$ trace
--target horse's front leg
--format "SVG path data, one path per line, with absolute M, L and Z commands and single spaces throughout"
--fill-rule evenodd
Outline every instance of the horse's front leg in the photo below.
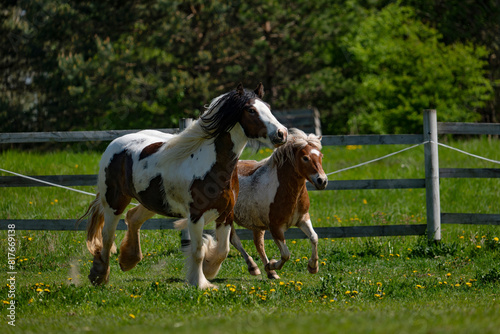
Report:
M 203 264 L 207 249 L 208 240 L 203 238 L 203 228 L 205 224 L 206 218 L 204 213 L 201 218 L 196 221 L 192 221 L 191 218 L 188 218 L 188 228 L 191 239 L 190 247 L 186 253 L 186 264 L 187 282 L 192 285 L 196 286 L 200 289 L 206 289 L 215 287 L 206 278 L 203 272 Z
M 140 243 L 140 229 L 144 222 L 153 216 L 155 213 L 146 209 L 143 205 L 138 205 L 127 212 L 125 220 L 128 228 L 125 236 L 121 243 L 120 249 L 119 262 L 122 271 L 127 271 L 135 267 L 142 259 L 142 253 Z
M 247 268 L 250 274 L 256 276 L 256 275 L 260 275 L 261 273 L 257 265 L 254 261 L 252 257 L 248 254 L 241 243 L 241 241 L 236 233 L 236 231 L 233 226 L 231 229 L 230 240 L 231 244 L 239 251 L 245 260 L 247 264 Z
M 284 232 L 282 228 L 284 225 L 280 226 L 270 226 L 270 231 L 277 246 L 278 246 L 281 256 L 281 260 L 277 261 L 273 259 L 266 267 L 266 272 L 268 268 L 272 270 L 280 270 L 283 266 L 290 258 L 290 252 L 286 244 L 284 236 Z
M 309 239 L 311 243 L 312 255 L 308 262 L 308 266 L 307 268 L 310 273 L 314 274 L 318 272 L 318 258 L 319 260 L 317 249 L 318 241 L 318 237 L 316 233 L 313 228 L 311 221 L 307 215 L 304 220 L 300 221 L 297 225 L 306 235 Z
M 209 240 L 203 264 L 203 271 L 207 279 L 211 279 L 215 277 L 220 269 L 222 262 L 226 259 L 230 249 L 230 234 L 232 227 L 232 218 L 228 218 L 224 221 L 220 222 L 216 222 L 216 241 L 214 244 L 213 239 Z
M 270 262 L 266 254 L 265 250 L 264 239 L 265 231 L 263 230 L 254 230 L 253 233 L 254 243 L 256 247 L 258 253 L 262 261 L 269 279 L 280 279 L 279 275 L 273 270 L 269 267 Z

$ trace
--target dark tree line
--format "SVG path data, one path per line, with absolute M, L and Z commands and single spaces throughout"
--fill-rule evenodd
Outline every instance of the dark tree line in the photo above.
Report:
M 407 133 L 421 131 L 421 109 L 436 108 L 442 121 L 477 121 L 498 122 L 498 107 L 500 99 L 499 34 L 500 10 L 497 1 L 341 1 L 197 1 L 183 2 L 161 1 L 34 1 L 4 1 L 0 6 L 0 130 L 4 132 L 97 129 L 154 128 L 175 126 L 180 117 L 197 117 L 210 99 L 233 88 L 240 81 L 251 88 L 262 80 L 266 89 L 266 98 L 276 110 L 315 106 L 321 111 L 324 133 Z

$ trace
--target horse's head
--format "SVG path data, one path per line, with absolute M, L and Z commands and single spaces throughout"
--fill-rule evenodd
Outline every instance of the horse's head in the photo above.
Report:
M 303 148 L 298 151 L 295 156 L 295 160 L 297 171 L 310 182 L 314 185 L 316 189 L 321 190 L 325 189 L 328 183 L 328 180 L 322 166 L 322 159 L 323 155 L 320 148 L 311 144 L 308 144 Z
M 291 128 L 289 142 L 284 146 L 276 150 L 276 159 L 282 163 L 287 159 L 291 161 L 295 168 L 295 171 L 302 177 L 306 179 L 314 185 L 316 189 L 321 190 L 326 188 L 328 181 L 327 176 L 324 171 L 322 165 L 322 159 L 323 155 L 321 152 L 322 147 L 321 142 L 321 138 L 313 134 L 308 135 L 296 128 Z M 280 154 L 277 152 L 279 151 L 283 152 Z
M 278 121 L 271 112 L 269 104 L 265 103 L 262 99 L 264 95 L 264 88 L 261 82 L 253 92 L 243 89 L 243 85 L 239 84 L 236 90 L 236 95 L 245 101 L 239 122 L 246 136 L 250 139 L 257 140 L 265 144 L 277 147 L 283 145 L 287 140 L 288 132 L 287 128 Z
M 241 82 L 235 90 L 220 96 L 212 101 L 207 110 L 201 117 L 202 125 L 207 138 L 217 137 L 221 133 L 230 131 L 235 125 L 239 123 L 245 135 L 249 139 L 256 140 L 268 145 L 272 145 L 276 147 L 283 145 L 287 141 L 288 129 L 280 123 L 271 112 L 269 104 L 265 103 L 262 99 L 264 93 L 264 89 L 261 82 L 254 91 L 244 89 Z

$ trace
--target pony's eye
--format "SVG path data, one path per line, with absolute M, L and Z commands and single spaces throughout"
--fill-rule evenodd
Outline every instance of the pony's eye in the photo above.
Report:
M 303 156 L 302 159 L 304 162 L 309 162 L 310 160 L 311 159 L 307 156 Z
M 248 111 L 250 114 L 255 114 L 256 112 L 257 111 L 253 108 L 249 108 Z

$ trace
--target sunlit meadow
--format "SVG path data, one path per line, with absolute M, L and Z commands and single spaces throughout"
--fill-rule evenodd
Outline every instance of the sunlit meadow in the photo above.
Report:
M 175 332 L 234 333 L 318 332 L 413 333 L 496 333 L 500 325 L 500 228 L 495 226 L 443 225 L 443 242 L 429 245 L 425 236 L 373 238 L 321 239 L 319 243 L 320 268 L 316 275 L 308 274 L 307 267 L 310 246 L 308 240 L 287 240 L 292 256 L 279 273 L 281 280 L 269 280 L 264 276 L 249 276 L 244 259 L 233 248 L 214 282 L 219 288 L 202 292 L 185 284 L 179 233 L 173 230 L 143 231 L 141 238 L 144 260 L 130 272 L 121 272 L 115 254 L 112 261 L 110 283 L 103 287 L 91 287 L 87 278 L 92 259 L 86 248 L 84 231 L 16 231 L 16 327 L 7 325 L 8 286 L 5 280 L 0 289 L 2 332 L 47 333 L 51 332 L 70 333 L 90 332 L 109 333 Z M 316 227 L 425 223 L 425 191 L 421 189 L 310 192 L 312 221 Z M 75 218 L 83 213 L 92 198 L 65 190 L 45 187 L 28 188 L 2 188 L 0 195 L 0 219 L 28 219 Z M 5 151 L 0 154 L 1 168 L 32 175 L 59 174 L 96 174 L 100 152 L 77 152 L 69 150 L 48 153 Z M 442 212 L 500 213 L 500 179 L 441 179 Z M 423 148 L 419 147 L 383 161 L 334 175 L 329 179 L 424 178 Z M 405 147 L 398 146 L 362 146 L 324 147 L 324 170 L 330 172 L 384 155 Z M 500 161 L 500 141 L 483 139 L 448 142 L 453 146 Z M 494 164 L 481 161 L 440 148 L 440 167 L 499 168 Z M 7 277 L 7 232 L 0 231 L 0 243 L 5 255 L 0 267 Z M 270 154 L 270 150 L 262 149 L 257 152 L 245 151 L 243 158 L 257 160 Z M 266 241 L 267 256 L 277 258 L 280 254 L 272 241 Z M 242 242 L 254 259 L 258 257 L 251 240 Z M 94 187 L 76 187 L 93 193 Z M 123 236 L 123 231 L 117 231 L 117 243 Z

